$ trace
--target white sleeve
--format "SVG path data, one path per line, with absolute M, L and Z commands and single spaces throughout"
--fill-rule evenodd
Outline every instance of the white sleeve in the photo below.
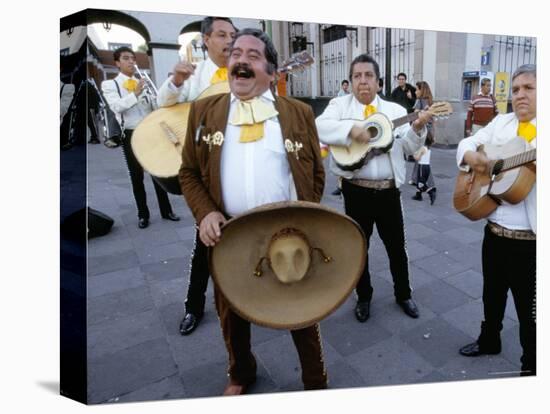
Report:
M 172 81 L 172 77 L 169 77 L 162 85 L 158 91 L 157 102 L 160 107 L 166 107 L 174 105 L 177 103 L 189 101 L 190 83 L 191 77 L 185 81 L 180 87 L 175 86 Z
M 467 172 L 471 168 L 466 164 L 464 162 L 464 156 L 467 151 L 473 151 L 475 152 L 480 145 L 490 143 L 495 130 L 495 122 L 496 118 L 485 127 L 481 129 L 475 134 L 471 136 L 460 141 L 458 146 L 456 155 L 457 165 L 459 169 Z
M 134 93 L 130 93 L 122 98 L 119 94 L 117 88 L 115 84 L 116 80 L 108 80 L 102 82 L 101 86 L 103 94 L 109 106 L 115 113 L 122 114 L 129 109 L 135 105 L 138 101 L 138 99 Z
M 425 141 L 427 134 L 427 129 L 425 125 L 418 135 L 408 122 L 394 130 L 394 138 L 396 138 L 396 143 L 402 146 L 403 150 L 406 155 L 413 155 L 416 151 L 422 147 Z M 397 116 L 394 118 L 399 118 L 407 116 L 407 112 L 404 107 L 399 106 Z
M 322 114 L 315 119 L 320 141 L 325 144 L 330 145 L 336 145 L 345 146 L 350 145 L 351 139 L 349 136 L 350 131 L 357 121 L 351 120 L 341 120 L 342 116 L 342 109 L 338 102 L 338 98 L 331 100 Z

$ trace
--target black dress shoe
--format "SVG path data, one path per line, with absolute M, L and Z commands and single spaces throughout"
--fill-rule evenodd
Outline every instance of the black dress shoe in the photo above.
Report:
M 138 226 L 140 229 L 144 229 L 144 228 L 148 227 L 149 223 L 149 219 L 144 218 L 140 218 L 138 222 Z
M 419 316 L 419 311 L 415 303 L 412 299 L 405 299 L 407 300 L 397 302 L 398 304 L 403 310 L 406 314 L 412 318 L 418 318 Z
M 195 316 L 195 315 L 191 313 L 187 313 L 182 321 L 181 321 L 179 329 L 181 335 L 188 335 L 192 333 L 197 327 L 199 325 L 201 318 L 202 320 L 202 315 L 200 316 Z
M 169 213 L 168 215 L 163 215 L 162 218 L 165 219 L 173 221 L 179 221 L 180 219 L 180 217 L 173 213 Z
M 358 321 L 363 323 L 364 322 L 369 318 L 370 314 L 370 301 L 366 300 L 368 301 L 358 301 L 355 307 L 355 315 Z
M 331 195 L 332 195 L 336 196 L 341 195 L 342 192 L 340 188 L 336 188 L 332 193 L 331 191 Z
M 502 351 L 500 346 L 490 347 L 481 347 L 477 341 L 472 343 L 471 343 L 460 348 L 459 353 L 464 356 L 471 357 L 476 357 L 481 355 L 492 354 L 490 355 L 498 354 Z

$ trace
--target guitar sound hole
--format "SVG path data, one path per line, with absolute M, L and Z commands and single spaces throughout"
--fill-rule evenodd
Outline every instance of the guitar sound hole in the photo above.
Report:
M 375 141 L 378 135 L 378 130 L 376 127 L 372 126 L 371 126 L 367 128 L 367 132 L 368 132 L 371 138 L 371 142 Z

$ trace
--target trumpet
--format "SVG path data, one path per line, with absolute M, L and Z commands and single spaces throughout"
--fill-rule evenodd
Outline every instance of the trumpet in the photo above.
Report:
M 157 109 L 158 106 L 157 103 L 158 90 L 150 78 L 146 73 L 141 71 L 137 65 L 134 65 L 136 72 L 136 78 L 145 80 L 144 91 L 149 97 L 154 108 Z

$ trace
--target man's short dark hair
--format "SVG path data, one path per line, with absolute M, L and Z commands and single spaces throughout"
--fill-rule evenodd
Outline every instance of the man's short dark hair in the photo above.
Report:
M 371 63 L 373 66 L 377 80 L 380 79 L 380 73 L 379 66 L 376 60 L 369 55 L 367 54 L 362 54 L 358 56 L 352 61 L 352 62 L 350 66 L 349 77 L 351 80 L 353 77 L 353 71 L 355 64 L 360 63 Z
M 123 52 L 127 52 L 131 53 L 134 57 L 135 59 L 135 52 L 130 48 L 126 46 L 122 46 L 114 50 L 113 56 L 115 61 L 119 61 L 120 59 L 120 57 Z
M 271 40 L 267 34 L 262 31 L 258 29 L 252 28 L 246 28 L 237 32 L 237 33 L 231 44 L 230 49 L 232 51 L 235 43 L 239 37 L 247 35 L 256 37 L 263 42 L 265 46 L 264 51 L 264 56 L 268 62 L 267 71 L 269 74 L 273 74 L 277 70 L 278 64 L 278 54 Z
M 407 75 L 404 73 L 402 72 L 397 75 L 397 79 L 399 79 L 402 75 L 405 79 L 406 81 L 407 79 Z
M 214 21 L 219 20 L 225 21 L 231 24 L 235 30 L 236 31 L 237 31 L 231 19 L 230 18 L 222 17 L 209 16 L 204 18 L 201 24 L 201 34 L 204 35 L 209 35 L 212 33 L 213 29 L 213 25 Z
M 345 79 L 344 80 L 343 79 L 341 83 L 342 87 L 344 84 L 348 84 L 349 86 L 349 81 Z

